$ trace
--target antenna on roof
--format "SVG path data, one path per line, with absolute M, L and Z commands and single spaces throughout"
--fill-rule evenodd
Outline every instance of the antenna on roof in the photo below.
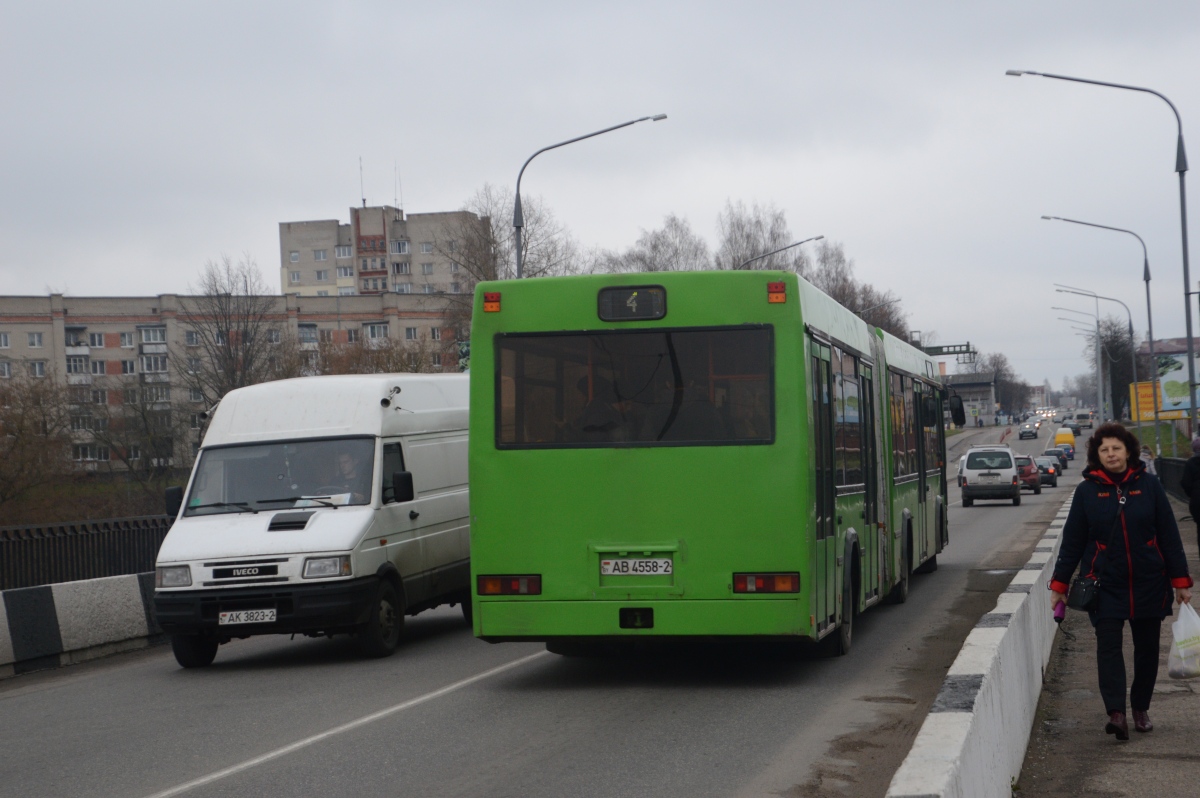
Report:
M 362 208 L 366 208 L 365 190 L 363 176 L 363 166 L 362 159 L 361 155 L 359 159 L 360 173 L 360 192 L 362 196 Z

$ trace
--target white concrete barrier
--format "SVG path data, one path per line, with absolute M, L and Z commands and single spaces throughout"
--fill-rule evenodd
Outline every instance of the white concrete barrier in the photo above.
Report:
M 887 798 L 1011 798 L 1011 785 L 1020 774 L 1056 629 L 1052 617 L 1047 587 L 1058 551 L 1062 528 L 1071 503 L 1072 491 L 1049 526 L 1025 566 L 1014 577 L 992 611 L 984 615 L 967 637 L 962 649 L 949 669 L 942 687 L 907 756 L 892 779 Z

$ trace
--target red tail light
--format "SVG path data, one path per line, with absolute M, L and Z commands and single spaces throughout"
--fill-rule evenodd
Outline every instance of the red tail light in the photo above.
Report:
M 501 292 L 484 292 L 484 304 L 483 308 L 485 312 L 500 312 L 501 308 Z
M 482 575 L 477 577 L 477 593 L 482 596 L 491 595 L 541 595 L 541 575 Z
M 786 303 L 786 283 L 781 281 L 776 282 L 768 282 L 768 303 Z
M 733 574 L 733 593 L 798 593 L 800 589 L 800 577 L 798 573 L 778 573 L 770 574 L 737 573 Z

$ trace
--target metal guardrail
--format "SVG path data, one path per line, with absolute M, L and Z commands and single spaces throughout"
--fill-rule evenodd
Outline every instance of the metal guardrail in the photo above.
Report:
M 153 571 L 157 552 L 174 519 L 164 515 L 39 525 L 0 527 L 0 590 Z
M 1187 461 L 1185 458 L 1174 458 L 1160 457 L 1155 461 L 1158 478 L 1168 493 L 1184 503 L 1189 502 L 1189 497 L 1182 489 L 1180 482 L 1184 466 Z

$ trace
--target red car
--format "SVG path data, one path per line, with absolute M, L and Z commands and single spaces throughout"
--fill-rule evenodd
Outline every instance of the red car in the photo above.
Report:
M 1041 476 L 1038 468 L 1032 457 L 1028 456 L 1016 456 L 1015 461 L 1019 479 L 1022 489 L 1031 489 L 1035 495 L 1040 495 L 1041 491 Z

